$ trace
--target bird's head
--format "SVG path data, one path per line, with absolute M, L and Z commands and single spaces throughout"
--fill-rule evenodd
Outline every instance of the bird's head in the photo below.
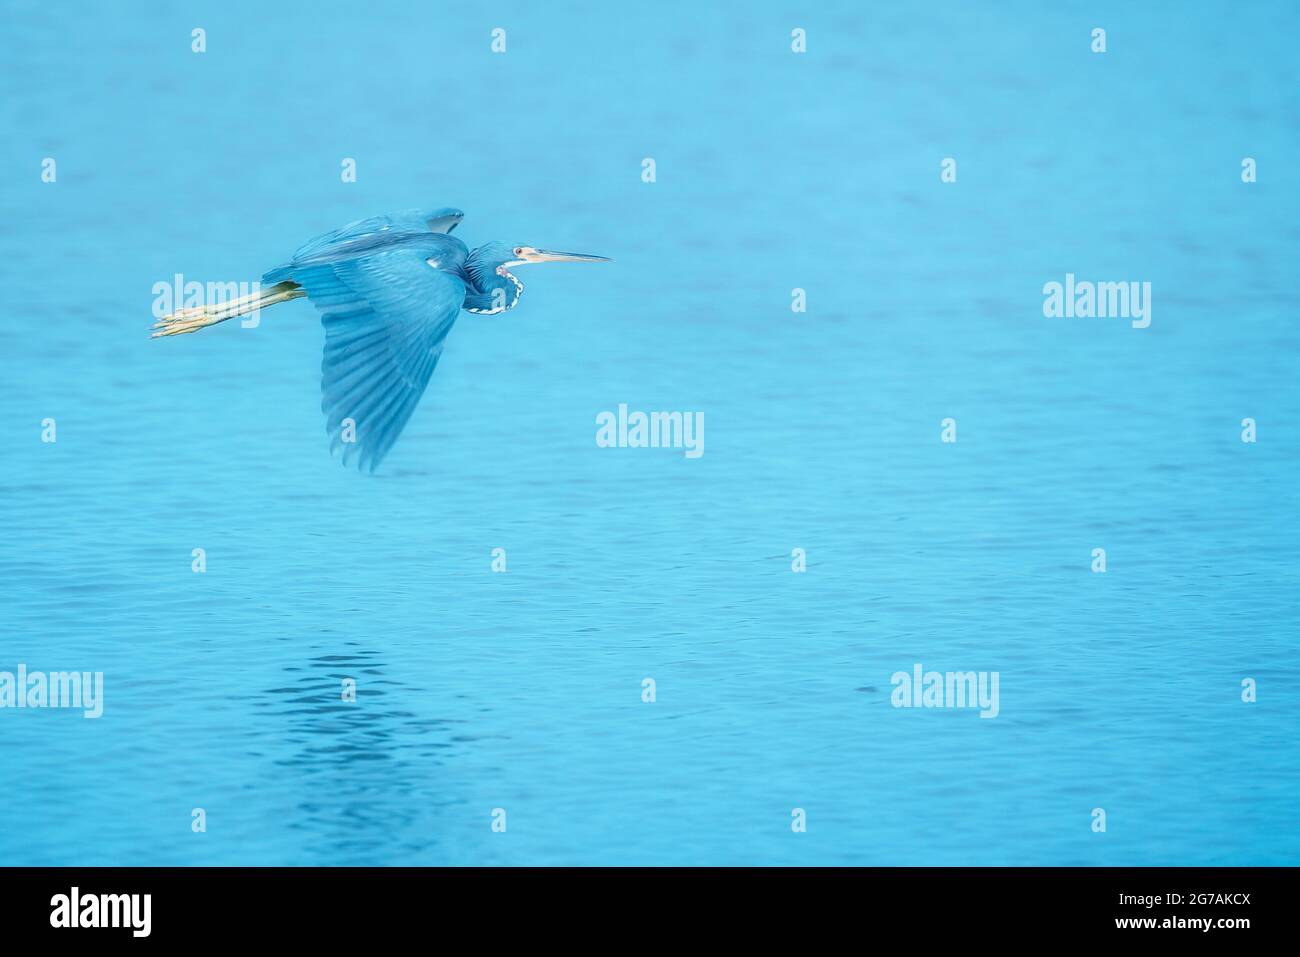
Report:
M 608 262 L 607 257 L 541 249 L 526 244 L 494 241 L 475 248 L 465 262 L 465 268 L 477 288 L 478 296 L 472 297 L 476 300 L 473 306 L 467 306 L 469 311 L 482 314 L 492 314 L 514 308 L 523 292 L 523 284 L 511 273 L 510 269 L 527 264 L 555 262 Z M 493 297 L 491 305 L 478 301 L 484 297 Z M 498 289 L 502 293 L 494 296 Z
M 529 264 L 553 262 L 609 262 L 606 257 L 542 249 L 524 244 L 513 244 L 502 241 L 494 241 L 476 250 L 476 254 L 483 252 L 482 260 L 486 263 L 492 263 L 496 272 L 502 276 L 513 267 Z

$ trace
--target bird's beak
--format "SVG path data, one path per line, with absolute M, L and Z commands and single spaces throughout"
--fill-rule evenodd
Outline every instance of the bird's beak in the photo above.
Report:
M 531 263 L 560 262 L 608 262 L 613 261 L 605 257 L 567 252 L 560 252 L 526 247 L 520 255 L 524 262 Z

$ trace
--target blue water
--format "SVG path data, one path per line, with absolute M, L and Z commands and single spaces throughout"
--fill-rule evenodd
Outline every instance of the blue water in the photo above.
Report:
M 172 4 L 148 13 L 122 5 L 7 4 L 2 74 L 3 469 L 0 473 L 0 669 L 103 671 L 105 712 L 0 709 L 0 864 L 1279 864 L 1300 862 L 1300 670 L 1297 666 L 1300 195 L 1293 172 L 1300 139 L 1299 7 L 1286 1 L 1248 5 L 876 4 L 492 4 Z M 254 280 L 313 234 L 385 210 L 448 204 L 468 212 L 457 235 L 606 254 L 614 265 L 522 267 L 523 304 L 500 317 L 461 316 L 417 414 L 379 472 L 363 476 L 331 460 L 319 408 L 320 322 L 306 301 L 175 339 L 148 341 L 154 282 Z M 1152 283 L 1152 323 L 1044 317 L 1042 286 L 1066 276 Z M 1000 713 L 891 707 L 891 674 L 924 668 L 999 672 Z M 706 452 L 596 447 L 595 415 L 618 408 L 704 412 Z M 490 52 L 492 28 L 507 29 L 507 53 Z M 958 160 L 957 183 L 939 181 L 944 157 Z M 1241 158 L 1257 160 L 1258 182 L 1242 183 Z M 807 53 L 790 52 L 793 28 L 807 30 Z M 1107 29 L 1107 53 L 1089 50 L 1096 26 Z M 191 52 L 192 28 L 206 29 L 207 52 Z

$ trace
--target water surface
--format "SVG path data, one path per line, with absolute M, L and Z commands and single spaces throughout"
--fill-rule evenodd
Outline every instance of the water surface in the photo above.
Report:
M 1211 15 L 1183 6 L 934 3 L 924 8 L 752 5 L 321 4 L 293 13 L 248 2 L 66 9 L 22 1 L 6 12 L 0 252 L 9 297 L 0 330 L 5 388 L 0 391 L 0 669 L 103 671 L 105 712 L 0 711 L 0 863 L 27 864 L 1295 864 L 1300 854 L 1297 631 L 1297 335 L 1300 198 L 1290 171 L 1300 145 L 1297 7 L 1284 1 Z M 154 282 L 253 280 L 311 235 L 374 212 L 446 203 L 468 211 L 459 235 L 612 255 L 611 267 L 534 267 L 521 308 L 498 318 L 461 317 L 423 403 L 379 473 L 359 476 L 330 460 L 319 409 L 320 322 L 305 301 L 176 340 L 147 341 Z M 1043 317 L 1041 288 L 1066 276 L 1153 283 L 1152 324 Z M 925 668 L 1000 672 L 1000 715 L 890 707 L 891 674 Z M 617 407 L 704 412 L 706 453 L 596 447 L 594 416 Z M 1092 27 L 1108 29 L 1108 52 L 1089 51 Z M 940 183 L 942 158 L 958 160 L 958 182 Z M 790 52 L 792 28 L 807 29 L 808 53 Z M 1258 160 L 1259 182 L 1241 183 L 1244 156 Z M 492 28 L 507 29 L 507 53 L 490 53 Z M 57 182 L 40 182 L 42 158 L 57 159 Z M 491 572 L 491 549 L 506 549 L 508 573 Z M 791 289 L 806 289 L 807 313 L 791 313 Z M 791 573 L 791 549 L 806 549 L 807 573 Z M 791 809 L 807 811 L 808 833 L 791 832 Z M 40 442 L 42 419 L 57 420 L 57 443 Z M 207 53 L 191 53 L 192 28 L 206 29 Z M 1244 417 L 1258 421 L 1258 442 L 1240 441 Z

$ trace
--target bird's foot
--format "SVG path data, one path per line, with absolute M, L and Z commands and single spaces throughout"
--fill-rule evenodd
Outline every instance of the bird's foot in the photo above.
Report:
M 154 324 L 151 338 L 190 333 L 211 324 L 216 321 L 213 315 L 204 307 L 191 307 L 182 309 L 161 318 Z

